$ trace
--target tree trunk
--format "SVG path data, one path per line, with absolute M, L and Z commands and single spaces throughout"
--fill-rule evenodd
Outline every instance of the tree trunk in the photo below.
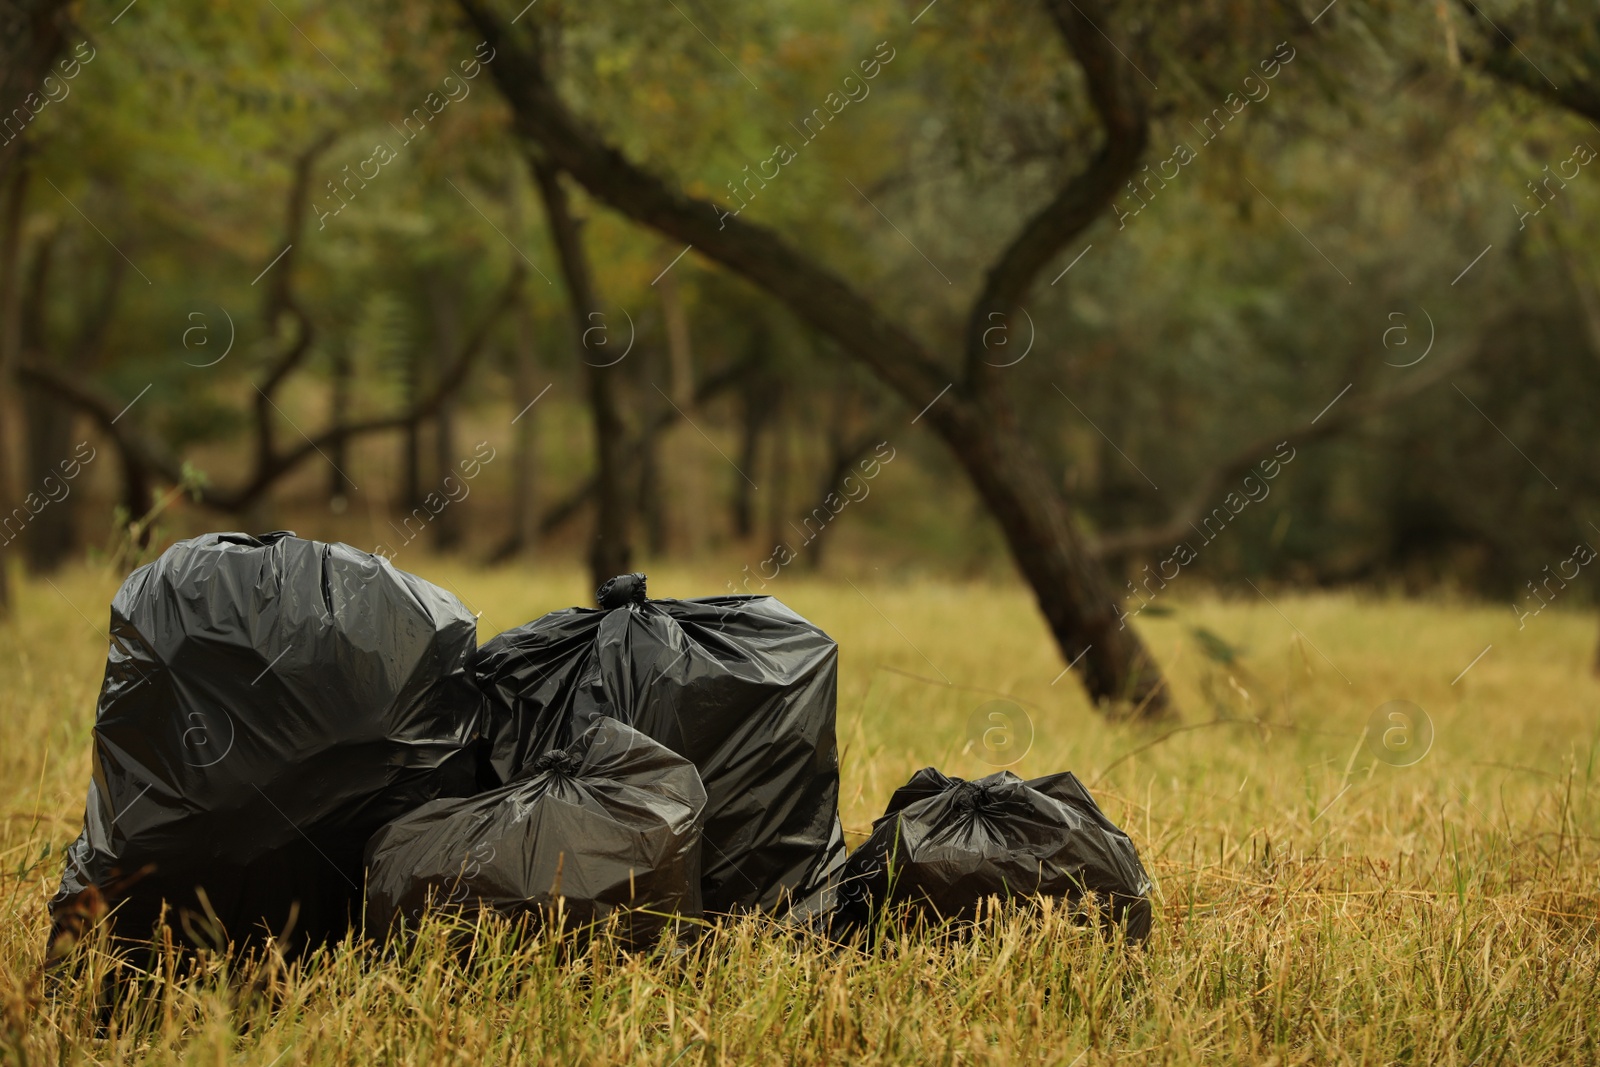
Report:
M 792 443 L 789 427 L 788 408 L 780 401 L 775 407 L 770 427 L 769 446 L 770 495 L 767 504 L 765 543 L 760 546 L 762 552 L 773 553 L 779 544 L 789 544 L 790 538 L 787 526 Z
M 65 45 L 70 22 L 70 0 L 5 0 L 0 9 L 0 90 L 0 116 L 12 118 L 30 93 L 42 93 L 41 83 Z M 18 168 L 27 146 L 27 126 L 20 131 L 0 130 L 0 186 L 4 186 Z
M 14 491 L 10 457 L 16 379 L 14 374 L 21 337 L 20 326 L 20 257 L 22 212 L 27 189 L 28 171 L 17 168 L 8 181 L 0 180 L 4 195 L 3 207 L 0 211 L 0 499 L 8 509 L 17 496 Z M 13 552 L 6 532 L 0 532 L 0 616 L 8 614 L 10 606 L 10 563 Z
M 456 465 L 458 456 L 455 438 L 454 399 L 450 398 L 440 405 L 435 418 L 435 476 L 438 482 L 430 491 L 439 494 L 447 501 L 432 520 L 435 547 L 442 552 L 452 551 L 459 546 L 462 537 L 464 496 L 460 502 L 451 499 L 451 492 L 459 494 L 462 481 Z M 458 311 L 457 294 L 444 278 L 435 278 L 428 288 L 432 298 L 437 370 L 436 378 L 443 375 L 458 344 Z
M 668 550 L 669 518 L 667 504 L 668 493 L 660 459 L 663 433 L 652 432 L 655 422 L 654 418 L 645 418 L 632 435 L 632 468 L 635 480 L 634 509 L 646 549 L 655 558 L 663 557 Z M 641 374 L 653 382 L 659 382 L 664 377 L 671 382 L 670 354 L 652 347 L 636 357 L 647 361 Z M 692 396 L 686 400 L 673 400 L 681 408 L 693 405 Z
M 1078 665 L 1087 693 L 1101 707 L 1129 707 L 1134 716 L 1161 717 L 1170 711 L 1170 697 L 1157 664 L 1136 632 L 1118 620 L 1117 596 L 1108 571 L 1091 555 L 1043 463 L 1007 417 L 973 405 L 952 406 L 953 415 L 935 423 L 1001 529 L 1018 568 L 1030 587 L 1053 635 L 1070 664 Z
M 754 516 L 753 495 L 751 486 L 743 477 L 734 482 L 734 498 L 732 502 L 732 516 L 735 536 L 742 541 L 748 540 L 754 532 Z M 748 405 L 742 405 L 741 436 L 739 455 L 739 467 L 741 471 L 748 472 L 755 470 L 762 429 L 761 423 L 753 415 L 753 409 Z
M 23 402 L 23 428 L 24 492 L 36 492 L 48 502 L 29 524 L 24 537 L 25 554 L 31 568 L 38 572 L 53 572 L 71 555 L 75 546 L 73 520 L 80 497 L 72 493 L 73 486 L 62 480 L 58 466 L 71 453 L 74 409 L 36 383 L 26 383 L 18 390 Z M 45 311 L 52 291 L 59 231 L 51 231 L 37 244 L 18 316 L 20 320 L 19 357 L 31 361 L 58 360 L 69 373 L 82 374 L 89 356 L 98 348 L 99 337 L 115 303 L 117 288 L 114 273 L 98 306 L 81 309 L 82 331 L 73 345 L 54 346 L 47 332 Z
M 535 325 L 529 304 L 525 301 L 519 304 L 516 342 L 509 351 L 510 374 L 519 415 L 515 419 L 507 538 L 492 556 L 492 562 L 499 562 L 532 549 L 539 535 L 538 496 L 537 411 L 529 406 L 539 397 L 540 387 L 537 383 L 537 354 L 534 335 Z
M 665 501 L 666 496 L 659 459 L 660 434 L 646 434 L 638 442 L 638 508 L 647 549 L 655 558 L 663 556 L 667 553 L 668 519 Z
M 762 443 L 779 403 L 779 388 L 766 364 L 766 329 L 764 325 L 751 344 L 755 349 L 750 356 L 750 370 L 739 383 L 739 470 L 754 478 Z M 748 478 L 741 478 L 733 484 L 733 534 L 744 542 L 755 532 L 755 491 Z
M 597 508 L 595 531 L 587 559 L 596 589 L 612 576 L 628 572 L 631 564 L 630 511 L 624 461 L 625 431 L 615 394 L 620 362 L 614 362 L 614 344 L 604 331 L 608 328 L 597 298 L 578 220 L 572 214 L 558 172 L 537 158 L 532 163 L 567 286 L 576 335 L 578 357 L 583 363 L 593 423 L 597 479 Z
M 688 193 L 636 164 L 568 106 L 546 71 L 538 21 L 528 28 L 521 44 L 481 0 L 456 0 L 473 25 L 498 52 L 491 74 L 504 95 L 538 168 L 551 177 L 563 170 L 613 209 L 683 242 L 770 293 L 892 388 L 947 443 L 994 515 L 1070 667 L 1078 669 L 1090 696 L 1098 705 L 1131 700 L 1137 714 L 1153 717 L 1169 712 L 1169 695 L 1155 661 L 1133 630 L 1122 628 L 1115 613 L 1111 581 L 1072 520 L 1067 503 L 1005 409 L 984 341 L 997 315 L 1011 316 L 1047 264 L 1107 211 L 1144 152 L 1150 130 L 1146 105 L 1128 62 L 1099 27 L 1107 21 L 1103 5 L 1092 0 L 1045 0 L 1043 6 L 1076 61 L 1105 135 L 1100 148 L 1021 228 L 991 267 L 970 312 L 959 372 L 939 359 L 905 328 L 883 315 L 867 297 L 774 231 Z
M 422 504 L 422 444 L 421 440 L 422 420 L 409 420 L 403 428 L 401 444 L 401 482 L 399 497 L 400 510 L 409 516 Z M 421 357 L 418 349 L 412 345 L 407 352 L 404 366 L 405 380 L 403 384 L 407 407 L 413 406 L 422 392 L 421 375 Z
M 692 348 L 688 320 L 679 289 L 676 275 L 670 270 L 655 283 L 660 293 L 669 359 L 669 392 L 673 400 L 682 407 L 692 403 L 695 389 Z
M 149 512 L 154 505 L 155 495 L 150 470 L 126 451 L 119 451 L 123 492 L 122 506 L 126 512 L 128 522 L 135 522 Z M 267 530 L 272 528 L 258 499 L 241 515 L 247 529 Z M 137 542 L 141 548 L 148 544 L 149 530 L 143 527 Z
M 26 444 L 25 448 L 26 470 L 25 485 L 52 501 L 30 522 L 25 540 L 26 554 L 31 568 L 38 573 L 57 570 L 72 554 L 76 546 L 74 519 L 80 497 L 77 487 L 62 481 L 58 465 L 72 456 L 74 411 L 46 391 L 36 387 L 24 387 L 22 391 L 25 407 Z M 66 491 L 58 498 L 50 494 L 60 492 Z
M 829 435 L 829 453 L 827 470 L 819 485 L 818 500 L 824 502 L 830 493 L 839 493 L 843 499 L 848 499 L 842 488 L 854 465 L 875 445 L 884 440 L 884 435 L 877 432 L 870 432 L 851 438 L 846 437 L 846 431 L 841 426 Z M 832 523 L 811 543 L 807 565 L 810 570 L 819 570 L 823 563 L 825 547 L 832 535 Z M 845 420 L 841 413 L 840 422 Z
M 348 351 L 340 346 L 332 356 L 330 382 L 330 419 L 332 426 L 345 424 L 349 417 L 353 368 Z M 350 466 L 348 438 L 341 437 L 329 446 L 330 465 L 328 487 L 329 508 L 335 515 L 343 514 L 347 510 L 349 495 L 352 487 L 345 473 Z
M 448 401 L 440 407 L 435 420 L 435 465 L 439 483 L 430 491 L 440 494 L 446 502 L 432 520 L 435 548 L 442 552 L 452 552 L 461 545 L 466 496 L 457 501 L 451 497 L 452 491 L 460 496 L 464 483 L 456 466 L 458 455 L 455 436 L 454 401 Z

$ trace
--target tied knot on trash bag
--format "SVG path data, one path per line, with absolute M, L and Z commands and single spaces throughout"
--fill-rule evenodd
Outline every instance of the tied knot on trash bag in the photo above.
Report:
M 623 574 L 606 583 L 595 594 L 603 610 L 559 610 L 497 636 L 482 646 L 473 671 L 488 703 L 487 788 L 517 780 L 543 753 L 570 748 L 593 722 L 611 717 L 694 764 L 707 794 L 700 882 L 706 913 L 719 915 L 760 909 L 784 915 L 797 907 L 823 908 L 832 875 L 845 856 L 844 834 L 838 820 L 837 646 L 824 632 L 770 596 L 645 599 L 645 575 Z M 618 730 L 599 737 L 586 758 L 584 775 L 638 758 L 635 735 Z
M 1108 819 L 1070 771 L 1026 781 L 1005 770 L 976 781 L 966 781 L 926 767 L 895 792 L 884 815 L 875 821 L 869 839 L 849 855 L 835 880 L 837 905 L 824 924 L 837 937 L 862 933 L 870 944 L 877 937 L 876 922 L 888 906 L 903 905 L 935 921 L 967 923 L 985 916 L 989 899 L 1062 898 L 1075 908 L 1088 892 L 1100 900 L 1098 913 L 1076 916 L 1074 921 L 1101 922 L 1105 933 L 1119 928 L 1129 943 L 1138 944 L 1148 936 L 1151 921 L 1150 882 L 1131 839 Z
M 610 610 L 630 604 L 643 605 L 646 601 L 646 574 L 637 572 L 615 576 L 604 583 L 597 591 L 597 602 L 602 609 Z
M 576 778 L 582 766 L 582 756 L 571 748 L 544 753 L 532 762 L 530 776 L 550 772 Z
M 386 824 L 367 843 L 368 930 L 375 938 L 395 934 L 402 925 L 413 927 L 429 907 L 465 912 L 487 911 L 579 932 L 585 939 L 617 914 L 623 945 L 633 951 L 650 950 L 665 936 L 678 936 L 678 916 L 694 920 L 702 915 L 701 847 L 708 793 L 692 763 L 623 723 L 602 718 L 569 747 L 542 755 L 529 766 L 575 772 L 587 762 L 586 778 L 595 785 L 580 804 L 553 778 L 536 776 L 470 797 L 436 800 Z M 624 758 L 592 759 L 601 745 Z
M 1003 800 L 992 793 L 983 782 L 973 781 L 966 781 L 960 783 L 953 791 L 953 806 L 959 811 L 971 814 L 978 817 L 999 815 L 1003 813 L 1004 805 Z

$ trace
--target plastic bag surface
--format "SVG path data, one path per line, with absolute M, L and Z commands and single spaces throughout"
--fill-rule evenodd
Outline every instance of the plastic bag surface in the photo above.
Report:
M 622 936 L 635 947 L 649 947 L 674 915 L 700 915 L 700 836 L 707 796 L 693 764 L 614 719 L 600 718 L 574 745 L 534 758 L 522 776 L 504 787 L 470 798 L 437 800 L 393 821 L 375 834 L 368 847 L 368 924 L 378 935 L 392 929 L 398 918 L 414 922 L 428 906 L 491 909 L 507 915 L 537 914 L 548 921 L 559 896 L 567 926 L 588 924 L 625 909 Z
M 475 661 L 475 676 L 488 697 L 493 771 L 504 782 L 545 752 L 565 747 L 600 717 L 615 717 L 692 761 L 708 793 L 702 860 L 703 903 L 706 913 L 820 906 L 827 886 L 845 853 L 837 812 L 839 781 L 835 730 L 837 645 L 822 631 L 771 597 L 734 595 L 694 599 L 646 599 L 643 574 L 614 577 L 599 591 L 600 609 L 561 609 L 487 641 Z
M 1086 890 L 1097 894 L 1109 920 L 1123 928 L 1129 941 L 1142 941 L 1150 931 L 1149 880 L 1131 840 L 1105 816 L 1076 775 L 1063 773 L 1026 781 L 1007 770 L 970 782 L 925 767 L 896 792 L 866 842 L 850 854 L 841 872 L 832 927 L 839 934 L 869 927 L 883 904 L 910 902 L 946 920 L 975 918 L 987 897 L 1059 897 L 1076 902 Z
M 352 547 L 275 534 L 215 533 L 178 543 L 125 580 L 111 606 L 111 644 L 93 732 L 93 767 L 83 832 L 70 849 L 51 912 L 58 926 L 87 887 L 111 887 L 118 934 L 147 937 L 165 901 L 173 909 L 169 919 L 193 941 L 215 943 L 217 922 L 235 941 L 291 927 L 300 943 L 339 937 L 360 914 L 363 846 L 379 826 L 432 799 L 474 792 L 482 699 L 465 670 L 476 643 L 476 620 L 453 595 Z

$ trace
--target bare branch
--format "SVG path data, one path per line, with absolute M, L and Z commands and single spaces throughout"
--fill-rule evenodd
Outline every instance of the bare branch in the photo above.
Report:
M 549 507 L 538 520 L 541 535 L 548 535 L 572 520 L 590 500 L 596 491 L 598 480 L 593 473 L 562 499 Z M 759 363 L 754 357 L 738 361 L 705 379 L 697 385 L 692 398 L 692 406 L 701 407 L 735 384 Z M 666 431 L 682 417 L 680 410 L 670 405 L 655 412 L 632 444 L 628 460 L 629 467 L 636 466 L 654 438 Z
M 313 455 L 319 455 L 339 441 L 368 434 L 403 428 L 434 416 L 449 398 L 459 391 L 484 348 L 494 326 L 513 305 L 525 275 L 522 263 L 516 263 L 505 288 L 466 341 L 458 354 L 427 395 L 402 412 L 330 427 L 290 451 L 272 456 L 247 485 L 233 493 L 217 497 L 218 506 L 231 510 L 246 506 L 261 495 L 283 476 Z
M 262 318 L 268 334 L 276 337 L 285 316 L 293 320 L 295 333 L 270 364 L 265 377 L 257 383 L 257 394 L 254 406 L 257 440 L 257 478 L 271 462 L 274 452 L 272 425 L 272 398 L 279 386 L 300 364 L 309 352 L 314 336 L 311 320 L 292 290 L 293 272 L 304 227 L 312 169 L 317 159 L 334 141 L 336 133 L 329 131 L 319 136 L 295 158 L 287 200 L 284 236 L 287 247 L 272 269 L 263 298 Z
M 94 386 L 80 381 L 79 377 L 48 365 L 25 363 L 17 367 L 17 378 L 52 394 L 82 411 L 111 439 L 123 458 L 124 464 L 149 473 L 155 473 L 173 484 L 181 481 L 181 463 L 157 442 L 140 432 L 135 423 L 118 419 L 126 407 L 124 402 L 109 396 Z
M 196 502 L 221 511 L 237 511 L 254 502 L 282 477 L 340 440 L 404 427 L 433 416 L 446 401 L 460 389 L 480 355 L 495 324 L 513 304 L 525 273 L 520 263 L 514 267 L 509 282 L 430 393 L 404 412 L 330 427 L 293 450 L 270 457 L 246 485 L 230 489 L 207 485 L 196 489 Z M 139 431 L 135 422 L 122 419 L 126 406 L 95 388 L 51 367 L 32 364 L 19 367 L 17 376 L 48 391 L 85 412 L 114 441 L 128 469 L 156 476 L 175 484 L 182 480 L 182 463 L 153 440 Z
M 1459 358 L 1438 358 L 1430 372 L 1413 375 L 1402 385 L 1371 395 L 1346 399 L 1308 421 L 1281 430 L 1241 448 L 1197 478 L 1188 497 L 1166 521 L 1152 527 L 1122 531 L 1103 536 L 1090 546 L 1093 553 L 1102 559 L 1119 557 L 1136 552 L 1169 549 L 1190 535 L 1194 524 L 1219 503 L 1225 486 L 1244 477 L 1258 463 L 1272 455 L 1274 449 L 1286 443 L 1293 447 L 1312 443 L 1333 436 L 1427 390 L 1451 374 L 1461 370 L 1478 354 L 1475 350 Z

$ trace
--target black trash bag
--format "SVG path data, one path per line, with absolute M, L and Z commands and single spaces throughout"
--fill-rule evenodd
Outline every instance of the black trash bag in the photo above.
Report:
M 363 551 L 279 534 L 214 533 L 178 543 L 125 580 L 111 606 L 111 645 L 94 727 L 93 768 L 83 832 L 68 853 L 60 889 L 50 903 L 54 939 L 73 930 L 98 895 L 114 906 L 118 937 L 148 938 L 165 902 L 172 922 L 191 944 L 215 944 L 221 933 L 241 944 L 269 931 L 300 945 L 340 938 L 360 914 L 363 846 L 379 826 L 432 799 L 474 792 L 482 697 L 465 672 L 476 642 L 475 619 L 454 596 Z
M 367 848 L 369 929 L 378 936 L 393 932 L 399 920 L 414 924 L 428 906 L 552 919 L 558 898 L 565 928 L 575 929 L 598 923 L 620 910 L 620 935 L 632 948 L 650 948 L 676 916 L 700 916 L 700 839 L 707 795 L 693 764 L 613 718 L 600 718 L 574 745 L 539 756 L 512 784 L 470 798 L 437 800 L 395 820 L 375 833 Z
M 497 781 L 507 781 L 543 753 L 565 747 L 601 716 L 618 718 L 694 763 L 708 792 L 702 871 L 703 902 L 707 914 L 794 907 L 813 911 L 831 902 L 825 891 L 845 853 L 837 811 L 839 780 L 835 729 L 837 646 L 825 633 L 771 597 L 735 595 L 686 600 L 646 600 L 644 574 L 612 578 L 598 593 L 601 609 L 564 608 L 485 642 L 475 661 L 475 676 L 488 697 L 491 762 Z
M 942 920 L 976 919 L 988 898 L 1058 897 L 1076 903 L 1087 890 L 1098 896 L 1104 918 L 1123 929 L 1129 942 L 1142 942 L 1150 930 L 1149 880 L 1131 840 L 1104 815 L 1082 783 L 1070 772 L 1025 781 L 1006 770 L 971 782 L 925 767 L 894 793 L 884 816 L 875 821 L 869 840 L 849 855 L 839 877 L 836 906 L 829 925 L 836 936 L 871 930 L 882 906 L 907 903 Z

